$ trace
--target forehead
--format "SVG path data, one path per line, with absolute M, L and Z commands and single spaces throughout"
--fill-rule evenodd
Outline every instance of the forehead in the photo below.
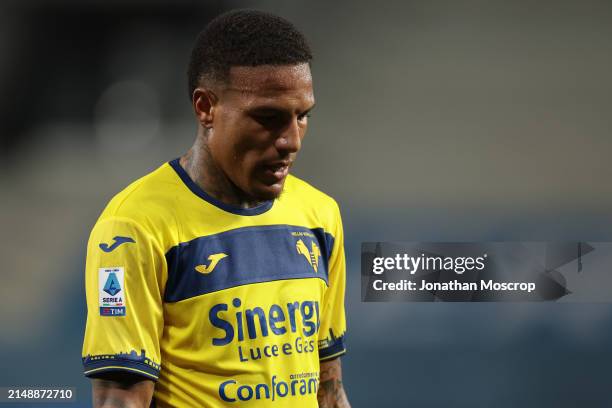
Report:
M 225 91 L 233 96 L 253 102 L 261 100 L 284 98 L 310 104 L 314 103 L 311 72 L 308 63 L 296 65 L 283 65 L 279 66 L 265 65 L 252 67 L 248 66 L 235 66 L 230 69 L 229 81 Z

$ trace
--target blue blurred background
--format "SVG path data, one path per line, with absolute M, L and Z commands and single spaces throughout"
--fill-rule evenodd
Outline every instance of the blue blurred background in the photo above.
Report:
M 349 353 L 343 359 L 346 387 L 354 407 L 611 407 L 612 311 L 611 304 L 525 303 L 499 304 L 367 304 L 360 301 L 359 254 L 361 241 L 612 240 L 612 136 L 612 4 L 605 1 L 459 1 L 335 2 L 211 1 L 161 0 L 145 1 L 6 0 L 0 6 L 0 259 L 0 386 L 68 386 L 77 388 L 77 401 L 69 407 L 91 407 L 89 382 L 82 376 L 81 347 L 85 316 L 83 271 L 86 241 L 91 227 L 108 200 L 130 182 L 190 148 L 196 131 L 187 94 L 186 65 L 195 34 L 216 14 L 235 7 L 252 7 L 274 12 L 292 20 L 311 40 L 315 54 L 313 66 L 317 104 L 295 173 L 336 198 L 343 209 L 348 265 L 347 299 Z

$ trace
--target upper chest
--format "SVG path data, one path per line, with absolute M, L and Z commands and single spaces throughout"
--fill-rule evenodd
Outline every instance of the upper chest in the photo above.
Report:
M 172 247 L 165 255 L 168 273 L 168 277 L 164 292 L 164 302 L 175 302 L 197 296 L 243 285 L 289 279 L 318 278 L 328 282 L 328 262 L 333 244 L 333 237 L 321 228 L 310 228 L 288 225 L 268 225 L 239 228 L 212 235 L 204 235 Z

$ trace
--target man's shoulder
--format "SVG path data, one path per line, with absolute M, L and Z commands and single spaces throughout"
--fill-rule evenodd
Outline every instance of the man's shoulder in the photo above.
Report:
M 301 200 L 305 199 L 312 204 L 320 206 L 329 206 L 333 207 L 337 206 L 336 200 L 329 195 L 302 179 L 290 174 L 287 179 L 285 189 L 287 194 L 293 199 Z
M 134 181 L 113 197 L 108 203 L 101 215 L 98 222 L 102 221 L 109 218 L 119 218 L 132 221 L 143 226 L 150 224 L 155 220 L 166 217 L 166 215 L 171 213 L 176 195 L 178 184 L 172 169 L 167 162 L 156 169 Z
M 283 195 L 280 197 L 284 204 L 293 211 L 300 209 L 307 213 L 315 214 L 316 218 L 329 225 L 329 223 L 336 224 L 339 220 L 339 206 L 335 199 L 302 179 L 292 175 L 289 175 L 286 181 Z

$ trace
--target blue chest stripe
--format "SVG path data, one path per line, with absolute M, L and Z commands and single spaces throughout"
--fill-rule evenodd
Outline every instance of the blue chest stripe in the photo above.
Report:
M 297 226 L 283 225 L 273 225 L 240 228 L 213 235 L 199 237 L 171 248 L 166 254 L 168 269 L 168 277 L 164 297 L 165 302 L 175 302 L 197 296 L 247 284 L 292 279 L 319 278 L 328 283 L 328 264 L 334 240 L 333 236 L 321 228 L 311 229 Z

